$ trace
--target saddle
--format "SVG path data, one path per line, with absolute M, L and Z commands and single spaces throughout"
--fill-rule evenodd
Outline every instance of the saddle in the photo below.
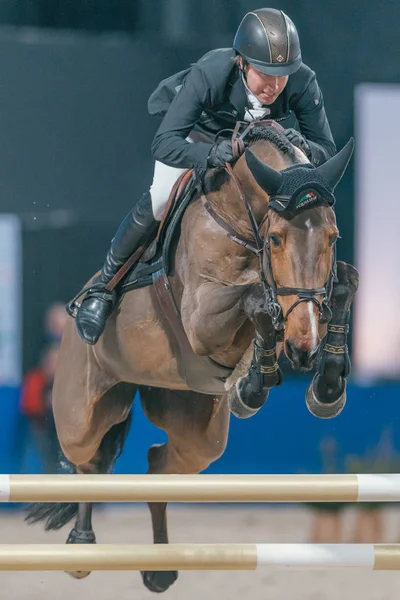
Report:
M 154 239 L 150 241 L 147 247 L 141 247 L 128 260 L 119 271 L 113 281 L 111 290 L 121 281 L 119 294 L 122 295 L 131 290 L 151 285 L 157 272 L 163 268 L 168 276 L 170 269 L 171 244 L 186 209 L 192 199 L 197 188 L 193 169 L 188 169 L 176 181 L 172 189 L 161 221 Z

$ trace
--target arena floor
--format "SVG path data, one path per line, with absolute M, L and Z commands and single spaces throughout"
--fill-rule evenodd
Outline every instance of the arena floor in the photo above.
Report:
M 250 597 L 255 600 L 399 600 L 400 572 L 372 572 L 363 570 L 305 571 L 271 570 L 264 568 L 254 572 L 181 572 L 179 578 L 163 597 L 184 600 L 224 599 L 239 600 Z M 308 542 L 311 514 L 305 507 L 225 506 L 192 507 L 177 505 L 169 508 L 169 529 L 171 542 L 218 543 L 241 542 L 245 543 L 292 542 Z M 0 600 L 115 600 L 141 600 L 155 596 L 143 586 L 139 572 L 94 572 L 87 579 L 75 580 L 63 572 L 0 572 Z M 94 526 L 99 543 L 149 543 L 151 539 L 151 526 L 146 506 L 99 507 L 94 513 Z M 44 533 L 40 526 L 27 526 L 18 512 L 0 512 L 1 543 L 59 543 L 65 540 L 69 527 L 57 532 Z M 386 542 L 395 542 L 400 530 L 400 512 L 390 508 L 385 510 Z M 353 514 L 351 509 L 344 515 L 350 531 Z

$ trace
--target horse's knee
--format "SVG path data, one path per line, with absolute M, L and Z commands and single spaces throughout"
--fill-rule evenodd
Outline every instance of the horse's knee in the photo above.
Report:
M 351 284 L 357 288 L 359 281 L 359 273 L 355 266 L 349 263 L 342 261 L 337 261 L 337 276 L 338 280 Z
M 337 280 L 334 284 L 333 289 L 333 299 L 343 296 L 353 298 L 358 289 L 359 283 L 359 271 L 352 265 L 338 260 L 337 265 Z

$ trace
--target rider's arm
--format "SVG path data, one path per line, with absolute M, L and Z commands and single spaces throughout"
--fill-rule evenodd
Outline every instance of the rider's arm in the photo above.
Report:
M 310 148 L 311 154 L 311 162 L 316 166 L 323 163 L 336 153 L 336 148 L 326 114 L 324 106 L 323 96 L 318 84 L 314 73 L 310 71 L 310 77 L 304 92 L 291 103 L 291 107 L 294 111 L 299 124 L 301 133 L 306 139 Z
M 151 149 L 155 159 L 170 166 L 182 168 L 190 168 L 195 167 L 201 170 L 205 170 L 207 163 L 207 158 L 213 144 L 202 142 L 190 143 L 185 140 L 198 121 L 205 107 L 209 102 L 210 89 L 203 69 L 197 65 L 193 65 L 192 69 L 186 77 L 181 88 L 172 101 L 154 138 Z

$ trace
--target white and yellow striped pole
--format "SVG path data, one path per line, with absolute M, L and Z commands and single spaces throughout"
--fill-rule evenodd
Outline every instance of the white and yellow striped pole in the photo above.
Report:
M 7 502 L 202 502 L 391 502 L 400 502 L 400 475 L 395 474 L 325 475 L 111 475 L 71 475 L 0 475 L 0 501 Z
M 128 545 L 29 545 L 15 544 L 13 545 L 0 545 L 0 571 L 72 571 L 167 570 L 255 570 L 260 567 L 320 569 L 341 568 L 364 568 L 372 570 L 400 570 L 400 545 L 344 544 L 333 545 L 291 544 L 232 544 Z

